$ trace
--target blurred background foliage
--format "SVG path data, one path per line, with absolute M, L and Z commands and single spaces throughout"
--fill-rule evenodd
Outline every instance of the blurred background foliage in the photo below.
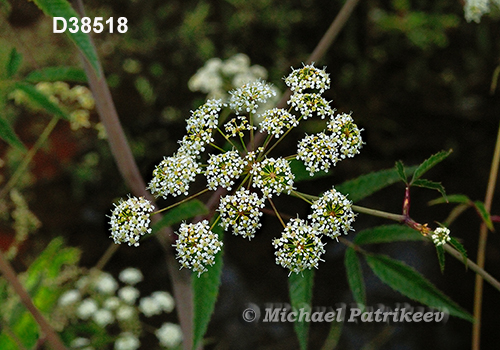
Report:
M 499 13 L 493 12 L 478 24 L 467 23 L 463 17 L 463 4 L 459 1 L 431 0 L 369 0 L 360 3 L 335 43 L 318 65 L 325 65 L 332 78 L 332 89 L 325 94 L 340 112 L 352 112 L 357 124 L 365 129 L 363 136 L 366 144 L 359 156 L 338 166 L 329 178 L 302 184 L 302 189 L 315 193 L 367 172 L 392 167 L 398 158 L 411 166 L 442 149 L 454 148 L 452 156 L 432 172 L 433 180 L 441 181 L 449 193 L 466 193 L 471 199 L 483 199 L 498 123 L 499 93 L 490 94 L 491 75 L 500 62 Z M 184 130 L 183 121 L 206 96 L 188 90 L 188 80 L 210 57 L 225 59 L 237 53 L 246 53 L 252 62 L 268 69 L 270 81 L 283 91 L 282 77 L 308 57 L 342 6 L 342 1 L 318 0 L 224 0 L 91 0 L 84 1 L 88 17 L 127 17 L 129 30 L 126 34 L 104 33 L 93 35 L 121 119 L 144 177 L 148 182 L 153 168 L 164 156 L 172 154 Z M 119 175 L 105 141 L 98 139 L 95 130 L 83 129 L 73 132 L 65 122 L 57 126 L 44 149 L 40 151 L 22 182 L 30 207 L 43 224 L 35 241 L 28 242 L 24 257 L 17 263 L 27 265 L 53 236 L 64 235 L 69 244 L 83 248 L 82 263 L 93 265 L 110 243 L 106 219 L 112 200 L 128 192 Z M 240 315 L 245 302 L 283 302 L 287 300 L 286 272 L 274 265 L 269 239 L 280 231 L 278 223 L 268 217 L 268 228 L 250 244 L 228 236 L 221 299 L 208 335 L 223 348 L 240 349 L 293 348 L 297 345 L 291 328 L 284 325 L 243 325 Z M 74 47 L 64 35 L 52 34 L 52 23 L 30 2 L 22 0 L 4 0 L 0 2 L 3 19 L 0 24 L 0 59 L 5 62 L 12 46 L 24 55 L 21 76 L 39 67 L 61 65 L 80 66 Z M 436 327 L 385 325 L 356 327 L 346 325 L 342 339 L 343 349 L 356 349 L 368 341 L 385 349 L 418 349 L 428 346 L 445 349 L 469 349 L 470 324 L 451 318 L 446 325 Z M 471 309 L 474 276 L 457 263 L 449 262 L 445 275 L 441 275 L 432 249 L 415 243 L 396 244 L 375 249 L 406 261 L 420 270 L 463 307 Z M 352 300 L 341 264 L 343 260 L 343 247 L 330 243 L 324 265 L 317 274 L 314 305 L 331 305 Z M 108 268 L 117 270 L 132 262 L 141 267 L 154 288 L 169 288 L 161 251 L 151 239 L 136 249 L 122 247 Z M 16 107 L 10 101 L 1 112 L 16 123 L 16 130 L 27 147 L 33 144 L 48 118 L 39 113 Z M 421 221 L 444 220 L 449 209 L 442 207 L 426 208 L 426 201 L 436 197 L 435 193 L 416 190 L 413 195 L 412 216 Z M 469 211 L 452 229 L 474 258 L 479 220 Z M 399 212 L 403 195 L 403 187 L 393 186 L 374 198 L 368 198 L 361 204 L 388 211 Z M 368 275 L 368 300 L 374 303 L 406 301 Z M 3 184 L 23 155 L 17 150 L 10 150 L 1 143 Z M 487 270 L 498 277 L 500 239 L 492 234 L 487 255 Z M 484 349 L 500 340 L 492 319 L 484 319 Z M 326 337 L 326 325 L 312 325 L 311 342 L 316 344 Z M 384 222 L 378 219 L 359 216 L 355 230 Z M 486 308 L 498 297 L 486 288 L 484 304 Z M 292 214 L 305 208 L 290 207 L 282 198 L 282 204 Z M 2 234 L 7 241 L 10 233 L 7 225 L 2 224 Z M 308 124 L 306 131 L 318 129 L 314 124 Z M 498 199 L 493 202 L 493 215 L 498 207 Z

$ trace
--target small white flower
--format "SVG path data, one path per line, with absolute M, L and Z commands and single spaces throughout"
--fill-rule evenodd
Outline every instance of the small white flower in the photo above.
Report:
M 88 348 L 87 348 L 91 343 L 89 339 L 81 337 L 77 337 L 71 341 L 70 345 L 72 349 L 76 349 L 83 350 L 84 348 L 86 349 L 90 349 Z
M 157 166 L 153 172 L 153 178 L 149 184 L 148 188 L 155 197 L 161 196 L 166 199 L 169 193 L 175 197 L 182 194 L 188 195 L 189 187 L 190 183 L 194 181 L 197 174 L 201 173 L 201 169 L 194 155 L 184 154 L 178 154 L 171 157 L 165 157 L 163 161 Z
M 172 246 L 176 247 L 177 254 L 177 258 L 182 268 L 187 268 L 199 273 L 198 277 L 204 272 L 208 271 L 206 267 L 215 264 L 215 256 L 221 249 L 223 245 L 223 242 L 219 240 L 218 235 L 210 231 L 209 221 L 205 220 L 194 224 L 191 224 L 182 223 L 179 228 L 177 242 Z
M 169 313 L 173 310 L 175 306 L 175 303 L 174 299 L 171 294 L 165 291 L 156 291 L 151 294 L 151 296 L 165 312 Z
M 104 301 L 103 306 L 105 308 L 112 311 L 117 309 L 121 304 L 120 299 L 115 296 L 111 296 Z
M 120 200 L 119 204 L 115 206 L 110 217 L 111 232 L 111 236 L 114 240 L 115 244 L 128 243 L 129 246 L 138 246 L 140 237 L 146 234 L 150 234 L 152 230 L 150 226 L 150 213 L 154 211 L 154 206 L 147 200 L 141 197 L 129 197 L 126 201 Z
M 110 310 L 104 309 L 98 309 L 92 316 L 92 318 L 99 326 L 104 327 L 114 322 L 114 317 Z
M 121 321 L 127 321 L 133 319 L 136 315 L 136 309 L 128 305 L 122 305 L 117 309 L 116 314 L 116 318 Z
M 137 289 L 131 286 L 125 286 L 118 291 L 118 295 L 120 299 L 124 301 L 126 303 L 131 305 L 135 303 L 136 299 L 139 297 L 140 293 Z
M 307 217 L 312 220 L 312 225 L 315 229 L 329 237 L 335 238 L 342 233 L 347 234 L 352 229 L 351 226 L 355 218 L 355 215 L 352 210 L 352 202 L 347 199 L 343 194 L 332 188 L 331 190 L 327 191 L 317 200 L 311 204 L 312 214 Z
M 179 325 L 167 322 L 162 325 L 155 333 L 161 345 L 168 348 L 172 348 L 178 346 L 182 342 L 183 338 L 181 329 Z
M 360 153 L 363 143 L 360 132 L 363 130 L 358 128 L 350 114 L 343 113 L 331 118 L 327 125 L 327 129 L 332 132 L 332 136 L 335 140 L 339 155 L 343 159 L 347 157 L 351 158 Z
M 96 301 L 90 298 L 86 298 L 88 299 L 83 300 L 81 304 L 79 306 L 76 312 L 77 316 L 82 319 L 86 320 L 94 314 L 98 309 L 98 305 Z
M 130 267 L 121 271 L 118 278 L 122 282 L 130 285 L 134 285 L 143 280 L 143 276 L 142 272 L 138 269 Z
M 275 158 L 267 158 L 260 162 L 254 163 L 250 173 L 253 175 L 253 187 L 258 188 L 263 192 L 263 197 L 268 198 L 275 194 L 279 195 L 280 193 L 284 192 L 288 194 L 293 190 L 293 185 L 295 177 L 291 170 L 289 162 L 283 158 L 273 159 Z
M 287 131 L 293 127 L 295 127 L 299 124 L 295 116 L 290 113 L 284 109 L 276 108 L 268 110 L 261 115 L 262 120 L 260 124 L 261 132 L 265 131 L 274 136 L 278 138 L 286 131 Z
M 276 258 L 276 263 L 281 266 L 290 270 L 290 273 L 299 273 L 307 269 L 317 268 L 319 261 L 323 261 L 320 256 L 325 253 L 324 246 L 326 245 L 321 241 L 321 237 L 314 227 L 307 224 L 304 220 L 297 218 L 292 218 L 287 224 L 283 232 L 281 237 L 273 240 L 273 247 L 278 250 L 275 252 Z
M 445 244 L 451 240 L 450 234 L 450 230 L 448 228 L 444 227 L 439 227 L 434 230 L 434 232 L 431 236 L 433 242 L 436 246 L 440 246 Z
M 330 88 L 330 81 L 329 74 L 325 72 L 325 69 L 322 70 L 314 66 L 314 64 L 309 65 L 305 65 L 299 69 L 291 69 L 293 70 L 285 80 L 286 85 L 289 87 L 292 92 L 296 92 L 300 93 L 307 89 L 319 90 L 320 95 L 326 90 Z
M 259 220 L 262 215 L 261 209 L 264 207 L 264 199 L 259 198 L 256 193 L 250 193 L 250 191 L 244 188 L 242 188 L 233 195 L 228 195 L 221 198 L 218 210 L 221 216 L 221 226 L 227 231 L 231 225 L 232 226 L 234 235 L 242 235 L 243 237 L 251 239 L 255 236 L 255 232 L 261 227 Z
M 161 307 L 155 299 L 151 297 L 145 297 L 140 299 L 139 304 L 139 309 L 146 317 L 150 317 L 155 315 L 159 315 L 162 311 Z
M 135 350 L 139 348 L 140 346 L 140 342 L 139 340 L 136 336 L 129 332 L 125 332 L 121 334 L 115 342 L 114 349 L 117 350 Z
M 58 304 L 61 306 L 67 306 L 72 305 L 81 300 L 81 295 L 79 291 L 74 289 L 73 290 L 69 290 L 62 294 L 58 300 Z
M 255 114 L 259 105 L 264 104 L 267 100 L 276 95 L 275 91 L 270 84 L 259 79 L 259 80 L 247 83 L 235 90 L 228 92 L 231 96 L 229 102 L 229 107 L 237 113 L 235 114 L 247 114 L 245 113 Z
M 231 191 L 231 187 L 236 179 L 240 176 L 244 169 L 244 160 L 239 155 L 238 151 L 227 151 L 227 152 L 215 155 L 211 155 L 208 161 L 208 165 L 205 172 L 207 180 L 207 187 L 211 190 L 215 190 L 219 187 L 226 188 Z
M 114 294 L 118 288 L 118 284 L 111 274 L 104 272 L 102 272 L 98 277 L 96 281 L 95 282 L 95 287 L 98 292 L 105 294 Z
M 490 12 L 490 7 L 489 0 L 466 0 L 464 8 L 465 15 L 465 19 L 469 22 L 473 21 L 479 24 L 482 15 L 486 14 Z
M 294 93 L 290 98 L 287 103 L 291 105 L 301 116 L 304 120 L 316 114 L 322 119 L 333 114 L 335 110 L 331 108 L 329 102 L 324 98 L 320 95 L 315 93 Z
M 307 169 L 312 177 L 316 172 L 323 171 L 328 172 L 331 166 L 335 166 L 338 161 L 340 160 L 339 155 L 336 135 L 327 135 L 323 132 L 305 136 L 298 144 L 297 159 L 303 161 Z

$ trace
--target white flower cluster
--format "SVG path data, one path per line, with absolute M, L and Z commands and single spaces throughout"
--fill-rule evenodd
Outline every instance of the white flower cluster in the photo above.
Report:
M 347 157 L 351 158 L 360 153 L 363 142 L 360 133 L 363 129 L 358 128 L 350 114 L 342 113 L 344 114 L 339 114 L 328 122 L 327 128 L 332 134 L 335 140 L 336 146 L 339 147 L 339 153 L 341 158 L 343 159 Z
M 242 138 L 245 134 L 245 131 L 257 130 L 257 127 L 250 125 L 250 124 L 246 118 L 242 116 L 238 116 L 237 118 L 233 118 L 228 122 L 224 124 L 224 127 L 226 132 L 228 136 L 233 137 L 237 136 Z
M 321 240 L 321 236 L 314 227 L 310 225 L 304 220 L 297 218 L 292 218 L 287 224 L 283 232 L 281 237 L 274 240 L 273 245 L 277 251 L 275 252 L 276 258 L 276 263 L 281 266 L 290 270 L 290 273 L 300 273 L 306 269 L 317 268 L 319 261 L 323 261 L 320 256 L 325 253 L 324 244 Z
M 292 73 L 285 78 L 285 82 L 287 86 L 289 86 L 291 91 L 295 93 L 300 93 L 308 89 L 319 90 L 320 95 L 326 90 L 330 88 L 330 81 L 329 74 L 325 72 L 325 69 L 321 70 L 314 66 L 314 64 L 309 65 L 305 65 L 299 69 L 292 69 Z
M 177 251 L 177 258 L 182 268 L 187 268 L 197 272 L 199 277 L 203 272 L 207 271 L 207 266 L 212 266 L 215 262 L 215 256 L 221 249 L 223 245 L 223 242 L 219 240 L 218 235 L 213 233 L 210 229 L 208 221 L 205 220 L 194 224 L 190 224 L 182 223 L 177 233 L 178 237 L 177 241 L 174 245 Z
M 239 53 L 224 61 L 218 58 L 213 58 L 207 61 L 188 82 L 188 86 L 191 91 L 200 91 L 208 95 L 208 98 L 227 98 L 226 91 L 240 86 L 246 83 L 260 79 L 267 79 L 267 72 L 264 67 L 257 65 L 250 65 L 250 61 L 249 56 Z
M 246 238 L 254 238 L 256 231 L 262 226 L 259 220 L 262 215 L 261 209 L 264 207 L 264 199 L 259 198 L 256 193 L 251 193 L 246 189 L 242 188 L 233 195 L 229 195 L 221 198 L 218 210 L 221 216 L 221 225 L 226 231 L 232 226 L 234 235 L 241 235 Z
M 155 334 L 159 340 L 160 344 L 161 345 L 167 348 L 174 348 L 178 346 L 182 342 L 183 338 L 182 332 L 180 326 L 172 323 L 166 322 L 155 332 Z
M 267 111 L 261 115 L 262 120 L 260 124 L 261 132 L 265 131 L 270 134 L 278 138 L 283 134 L 285 129 L 287 131 L 293 127 L 295 127 L 299 124 L 295 116 L 291 114 L 286 110 L 277 108 L 274 108 Z
M 468 23 L 469 22 L 473 21 L 479 23 L 482 16 L 490 12 L 490 0 L 465 0 L 464 9 L 464 16 Z M 495 4 L 496 6 L 500 8 L 500 0 L 491 0 L 491 3 Z
M 288 161 L 283 158 L 273 159 L 275 158 L 267 158 L 260 162 L 254 163 L 254 164 L 250 173 L 253 175 L 253 187 L 258 188 L 263 192 L 264 198 L 272 197 L 273 193 L 279 195 L 283 192 L 289 194 L 293 189 L 293 184 L 295 176 L 292 172 Z
M 355 219 L 355 215 L 352 210 L 352 202 L 348 200 L 345 196 L 333 188 L 326 192 L 317 200 L 312 203 L 311 208 L 313 212 L 308 217 L 311 221 L 312 226 L 321 233 L 331 238 L 335 238 L 340 235 L 342 230 L 346 235 L 351 229 L 352 231 L 351 225 Z
M 126 243 L 130 246 L 139 246 L 139 240 L 141 236 L 151 233 L 150 222 L 150 213 L 154 211 L 154 206 L 147 200 L 141 197 L 129 197 L 126 201 L 120 200 L 119 204 L 115 206 L 110 217 L 111 232 L 111 236 L 116 244 Z
M 187 135 L 181 140 L 179 149 L 173 156 L 167 157 L 155 168 L 148 189 L 157 197 L 188 195 L 191 184 L 197 175 L 204 173 L 208 190 L 215 191 L 221 188 L 233 192 L 221 196 L 218 211 L 220 218 L 220 225 L 234 234 L 252 239 L 261 226 L 260 219 L 266 200 L 270 201 L 273 195 L 292 194 L 295 179 L 289 159 L 294 157 L 304 163 L 311 176 L 318 171 L 327 171 L 339 161 L 357 155 L 363 144 L 360 133 L 350 114 L 334 114 L 335 110 L 322 95 L 330 86 L 329 74 L 311 64 L 292 71 L 285 81 L 292 91 L 289 109 L 270 108 L 260 113 L 261 106 L 276 94 L 271 85 L 259 79 L 247 82 L 242 86 L 229 92 L 230 97 L 227 105 L 220 100 L 211 99 L 190 114 L 186 127 Z M 277 255 L 277 262 L 295 272 L 317 265 L 323 246 L 321 239 L 323 234 L 335 239 L 341 232 L 348 233 L 355 218 L 350 201 L 333 189 L 313 203 L 309 222 L 298 219 L 290 221 L 281 240 L 275 241 L 275 246 L 279 248 Z M 210 228 L 218 219 L 210 223 L 206 220 L 196 223 L 181 223 L 176 242 L 177 258 L 182 268 L 189 268 L 200 275 L 215 263 L 215 256 L 221 249 L 223 244 Z M 270 157 L 269 154 L 291 129 L 298 126 L 300 121 L 314 116 L 328 120 L 324 131 L 306 136 L 298 144 L 297 156 L 287 157 Z M 268 134 L 261 146 L 256 149 L 254 130 L 258 127 Z M 227 114 L 221 113 L 222 107 L 229 107 L 235 115 L 224 122 Z M 216 153 L 205 152 L 208 146 L 217 149 Z M 128 292 L 127 300 L 134 301 L 137 297 Z M 151 302 L 146 298 L 144 308 Z M 216 145 L 219 140 L 225 144 Z
M 339 153 L 336 144 L 337 144 L 335 135 L 327 135 L 323 132 L 311 135 L 308 135 L 300 141 L 299 140 L 298 146 L 297 159 L 303 161 L 311 176 L 315 173 L 322 170 L 328 172 L 331 166 L 336 164 L 339 159 Z
M 205 173 L 207 180 L 207 187 L 211 190 L 216 190 L 219 186 L 230 190 L 236 179 L 240 176 L 243 171 L 245 162 L 239 155 L 238 151 L 229 151 L 216 155 L 210 155 Z
M 177 196 L 183 194 L 188 195 L 190 183 L 194 181 L 197 174 L 201 173 L 201 167 L 197 162 L 195 156 L 184 154 L 179 154 L 169 157 L 165 157 L 163 161 L 154 168 L 153 177 L 149 184 L 148 188 L 155 197 L 161 196 L 166 199 L 168 195 Z
M 247 83 L 236 89 L 229 92 L 230 96 L 229 103 L 230 108 L 235 111 L 236 114 L 255 114 L 259 105 L 266 103 L 267 100 L 276 95 L 276 92 L 269 83 L 266 82 L 259 79 L 259 80 Z
M 445 244 L 451 240 L 450 234 L 450 230 L 448 228 L 444 227 L 440 227 L 436 228 L 431 236 L 433 242 L 436 246 L 440 246 Z
M 319 94 L 315 93 L 294 93 L 290 98 L 288 102 L 294 109 L 300 113 L 301 117 L 305 120 L 317 114 L 322 119 L 332 115 L 335 110 L 331 108 L 329 102 L 323 97 Z
M 155 291 L 149 296 L 139 299 L 140 291 L 134 286 L 143 280 L 142 272 L 136 268 L 128 267 L 120 272 L 118 280 L 126 285 L 121 286 L 110 273 L 101 272 L 96 276 L 83 276 L 75 284 L 76 288 L 67 291 L 58 298 L 58 312 L 75 322 L 75 317 L 82 322 L 92 322 L 101 328 L 117 324 L 121 332 L 114 343 L 114 349 L 133 350 L 140 348 L 139 336 L 142 328 L 139 318 L 140 312 L 146 317 L 159 315 L 163 312 L 169 313 L 173 311 L 175 304 L 173 297 L 166 291 Z M 91 339 L 79 337 L 70 342 L 73 349 L 81 349 L 94 350 Z M 172 343 L 175 347 L 182 341 L 182 337 L 175 333 L 175 325 L 171 325 Z M 166 330 L 160 331 L 163 327 L 156 332 L 160 344 L 164 346 Z M 84 293 L 89 293 L 86 298 L 82 300 Z M 81 329 L 81 324 L 76 324 L 77 329 Z

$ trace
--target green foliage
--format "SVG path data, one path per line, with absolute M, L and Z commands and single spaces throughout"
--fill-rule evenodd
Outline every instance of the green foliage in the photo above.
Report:
M 20 90 L 25 93 L 30 101 L 47 111 L 47 112 L 56 116 L 64 119 L 69 120 L 69 116 L 57 105 L 51 101 L 48 97 L 39 91 L 32 85 L 28 83 L 20 82 L 14 84 L 15 88 Z
M 31 72 L 23 79 L 27 82 L 34 83 L 45 81 L 43 82 L 67 81 L 83 83 L 87 83 L 87 78 L 85 73 L 82 69 L 70 67 L 64 67 L 50 67 L 42 68 Z
M 7 63 L 6 70 L 7 78 L 10 78 L 14 76 L 18 71 L 21 65 L 22 61 L 22 55 L 18 52 L 17 51 L 14 47 L 11 51 L 8 62 Z
M 21 277 L 24 286 L 29 293 L 35 306 L 46 316 L 51 312 L 63 290 L 60 286 L 57 281 L 63 273 L 66 267 L 75 265 L 79 262 L 80 253 L 77 249 L 64 247 L 63 241 L 61 237 L 53 239 L 45 249 Z M 39 330 L 36 322 L 31 315 L 24 307 L 16 296 L 6 288 L 6 284 L 2 280 L 1 285 L 0 302 L 4 307 L 0 311 L 3 318 L 13 332 L 26 348 L 33 348 L 37 341 L 39 336 Z M 18 349 L 17 343 L 4 332 L 0 336 L 0 348 L 5 349 Z
M 176 207 L 166 212 L 160 220 L 152 226 L 154 233 L 164 227 L 168 227 L 180 222 L 194 217 L 200 215 L 205 215 L 209 213 L 205 205 L 200 201 L 196 199 L 189 200 L 191 201 L 183 203 Z
M 336 189 L 342 193 L 349 194 L 348 199 L 354 202 L 357 202 L 366 197 L 386 187 L 399 181 L 400 179 L 400 175 L 396 169 L 392 168 L 363 175 L 355 179 L 347 181 L 337 186 Z M 412 173 L 417 167 L 411 167 L 406 169 L 408 173 Z
M 410 180 L 410 185 L 414 184 L 416 180 L 420 179 L 423 174 L 424 174 L 436 165 L 442 161 L 446 158 L 451 154 L 452 150 L 448 150 L 450 151 L 442 151 L 435 154 L 430 157 L 418 166 L 414 173 L 411 182 Z
M 361 264 L 357 256 L 355 249 L 351 247 L 348 247 L 345 254 L 345 261 L 344 261 L 346 269 L 347 277 L 350 289 L 352 291 L 355 302 L 361 305 L 366 305 L 366 294 L 364 282 L 362 273 Z
M 384 243 L 400 241 L 421 241 L 425 240 L 421 233 L 407 226 L 395 224 L 393 225 L 385 225 L 363 230 L 357 233 L 353 243 L 360 245 L 365 244 Z
M 474 323 L 473 317 L 436 288 L 432 283 L 411 267 L 402 262 L 390 258 L 384 255 L 375 255 L 367 254 L 365 257 L 368 264 L 374 273 L 385 283 L 395 290 L 411 299 L 419 302 L 434 308 L 442 308 L 450 314 Z
M 9 145 L 15 147 L 20 150 L 24 152 L 28 151 L 22 142 L 18 137 L 15 132 L 12 126 L 2 117 L 0 117 L 0 138 L 7 142 Z
M 209 268 L 207 272 L 198 277 L 196 273 L 192 273 L 193 307 L 194 311 L 193 318 L 193 344 L 192 349 L 195 350 L 200 345 L 207 330 L 218 296 L 222 272 L 224 246 L 221 251 L 216 255 L 214 265 Z M 219 240 L 223 240 L 224 231 L 220 225 L 216 225 L 212 231 L 219 236 Z
M 415 186 L 436 190 L 441 193 L 441 194 L 446 201 L 446 193 L 444 188 L 442 184 L 441 183 L 428 180 L 424 179 L 418 179 L 414 181 L 413 180 L 412 185 Z
M 485 209 L 484 202 L 480 201 L 472 201 L 468 196 L 459 194 L 448 196 L 446 198 L 448 202 L 453 203 L 459 203 L 474 208 L 480 217 L 483 222 L 487 227 L 490 231 L 494 231 L 493 223 L 491 219 L 491 214 Z M 430 205 L 440 204 L 446 201 L 442 198 L 437 198 L 437 199 L 430 201 L 429 204 Z
M 101 75 L 99 67 L 99 60 L 97 54 L 88 34 L 83 33 L 80 29 L 75 33 L 71 33 L 68 29 L 65 32 L 71 40 L 77 47 L 88 61 L 95 71 L 97 76 Z M 75 17 L 80 18 L 67 0 L 33 0 L 34 3 L 47 15 L 51 17 L 64 17 L 68 23 L 71 17 Z
M 300 274 L 292 273 L 288 280 L 291 305 L 294 310 L 300 310 L 300 308 L 304 308 L 307 310 L 311 310 L 311 305 L 313 290 L 315 270 L 313 269 L 306 269 Z M 300 347 L 301 350 L 306 350 L 308 338 L 309 322 L 307 322 L 296 320 L 294 324 L 294 329 L 299 341 Z
M 467 268 L 468 264 L 467 257 L 467 252 L 463 245 L 456 239 L 454 237 L 450 237 L 450 245 L 452 245 L 462 256 L 463 261 L 466 268 Z
M 407 176 L 402 161 L 397 161 L 395 165 L 396 169 L 401 180 L 406 184 L 407 184 Z
M 437 246 L 436 247 L 436 252 L 437 254 L 440 267 L 441 273 L 444 273 L 445 265 L 445 256 L 444 247 L 441 245 Z

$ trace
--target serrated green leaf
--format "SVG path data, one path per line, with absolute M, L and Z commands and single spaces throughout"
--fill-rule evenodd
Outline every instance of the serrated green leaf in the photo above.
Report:
M 197 349 L 201 343 L 206 332 L 217 300 L 221 280 L 223 261 L 223 253 L 224 247 L 216 256 L 214 265 L 208 268 L 208 270 L 199 277 L 196 272 L 192 274 L 193 304 L 193 350 Z M 222 240 L 224 231 L 220 225 L 216 225 L 212 231 L 214 234 L 218 234 L 220 240 Z
M 406 184 L 407 184 L 407 177 L 404 166 L 402 162 L 403 161 L 397 161 L 395 165 L 395 167 L 401 180 Z
M 441 193 L 441 194 L 446 201 L 447 198 L 446 193 L 444 188 L 441 183 L 428 180 L 424 179 L 418 179 L 414 181 L 413 180 L 412 185 L 415 186 L 431 189 L 436 190 Z
M 456 194 L 452 195 L 447 195 L 446 198 L 448 199 L 448 203 L 457 203 L 466 204 L 470 205 L 472 202 L 466 195 Z M 429 205 L 441 204 L 446 202 L 445 198 L 441 197 L 438 198 L 428 202 Z
M 445 254 L 444 249 L 442 245 L 438 245 L 440 246 L 436 246 L 436 250 L 440 267 L 441 273 L 444 273 L 445 265 Z
M 31 101 L 44 109 L 48 112 L 56 116 L 64 119 L 69 120 L 69 116 L 57 105 L 50 101 L 49 98 L 38 90 L 32 85 L 27 83 L 21 82 L 14 83 L 14 87 L 24 92 Z
M 386 187 L 399 181 L 400 177 L 395 168 L 379 171 L 363 175 L 355 179 L 347 181 L 334 187 L 343 194 L 348 194 L 348 199 L 354 202 L 356 202 Z M 411 174 L 417 167 L 410 167 L 406 169 Z
M 289 278 L 289 292 L 291 304 L 293 309 L 307 308 L 309 311 L 311 308 L 312 294 L 314 282 L 315 269 L 305 270 L 300 274 L 292 273 Z M 309 322 L 304 321 L 300 322 L 297 320 L 294 324 L 294 330 L 298 338 L 301 350 L 306 350 L 307 346 L 309 326 Z
M 14 130 L 11 126 L 4 118 L 0 117 L 0 138 L 2 139 L 10 145 L 24 152 L 28 151 L 27 150 L 26 148 L 20 139 L 19 139 Z
M 461 255 L 463 259 L 464 264 L 466 267 L 467 268 L 468 267 L 467 252 L 463 245 L 457 240 L 453 237 L 450 237 L 450 239 L 449 244 L 453 246 Z
M 350 288 L 353 294 L 354 299 L 356 303 L 362 305 L 366 305 L 366 295 L 365 286 L 362 273 L 361 265 L 354 248 L 348 247 L 346 250 L 344 262 L 345 264 L 347 277 Z
M 72 26 L 69 20 L 72 17 L 77 17 L 80 25 L 80 17 L 67 0 L 32 0 L 46 15 L 53 17 L 63 17 L 67 20 L 68 26 Z M 98 56 L 88 34 L 83 33 L 80 29 L 76 33 L 72 33 L 67 29 L 65 32 L 73 43 L 74 43 L 88 61 L 95 71 L 97 76 L 100 77 L 101 73 L 100 73 Z
M 15 75 L 18 71 L 21 65 L 22 61 L 22 55 L 18 52 L 17 52 L 16 48 L 13 48 L 10 53 L 8 62 L 7 63 L 6 68 L 7 78 L 10 78 Z
M 189 201 L 184 203 L 166 212 L 161 219 L 161 220 L 154 224 L 152 228 L 154 232 L 159 230 L 164 227 L 168 227 L 180 222 L 194 217 L 200 215 L 204 215 L 208 214 L 208 210 L 202 202 L 197 199 L 193 199 Z
M 450 314 L 471 322 L 475 322 L 472 316 L 440 291 L 430 282 L 413 268 L 404 263 L 390 258 L 384 255 L 364 255 L 368 264 L 377 277 L 392 288 L 411 299 L 419 302 L 433 308 L 440 308 L 444 309 Z
M 450 151 L 442 151 L 435 154 L 430 157 L 418 166 L 413 175 L 413 177 L 410 183 L 411 185 L 425 173 L 437 164 L 442 161 L 446 158 L 451 154 L 452 150 L 448 150 Z
M 486 209 L 483 202 L 479 201 L 474 201 L 474 205 L 477 211 L 485 225 L 487 226 L 490 231 L 494 231 L 494 228 L 493 223 L 491 219 L 491 216 Z
M 313 174 L 313 176 L 310 176 L 310 172 L 306 169 L 305 165 L 301 161 L 294 159 L 290 161 L 290 166 L 293 174 L 295 175 L 294 182 L 298 182 L 308 180 L 314 180 L 320 178 L 326 177 L 333 174 L 330 172 L 320 171 L 316 173 Z
M 82 83 L 87 83 L 87 78 L 85 73 L 81 68 L 67 67 L 47 67 L 32 72 L 28 74 L 24 80 L 31 83 L 43 82 L 68 81 Z
M 360 245 L 363 244 L 384 243 L 400 241 L 418 241 L 425 240 L 421 233 L 407 226 L 395 224 L 393 225 L 385 225 L 363 230 L 357 233 L 353 243 Z

